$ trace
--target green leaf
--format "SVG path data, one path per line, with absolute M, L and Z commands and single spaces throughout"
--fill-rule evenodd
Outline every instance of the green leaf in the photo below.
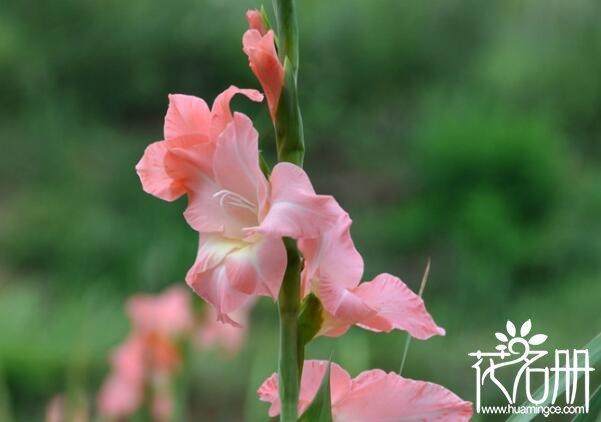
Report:
M 601 361 L 601 333 L 581 349 L 587 349 L 589 352 L 589 363 L 591 367 L 594 367 L 597 363 Z M 521 414 L 519 415 L 514 415 L 507 419 L 507 422 L 528 422 L 538 415 L 534 414 Z M 559 374 L 558 389 L 557 394 L 558 396 L 565 391 L 565 373 Z M 543 396 L 544 392 L 544 385 L 540 386 L 532 396 L 536 399 Z M 549 397 L 538 406 L 549 406 L 552 399 L 551 394 Z M 549 380 L 549 385 L 555 385 L 555 378 L 558 376 L 556 375 Z M 527 401 L 520 406 L 531 406 L 531 402 Z M 578 372 L 577 376 L 578 380 L 582 376 L 582 372 Z
M 265 8 L 264 9 L 264 5 L 261 5 L 260 12 L 262 20 L 262 22 L 266 29 L 268 30 L 272 29 L 272 26 L 269 17 Z
M 312 293 L 311 293 L 302 301 L 299 319 L 299 342 L 301 346 L 304 346 L 312 340 L 319 331 L 323 322 L 322 310 L 323 310 L 322 306 L 318 298 Z
M 298 321 L 298 331 L 299 335 L 298 340 L 298 360 L 299 374 L 302 374 L 302 370 L 304 362 L 304 350 L 306 346 L 316 335 L 319 331 L 323 323 L 322 306 L 318 298 L 314 294 L 310 293 L 306 297 L 301 304 L 301 308 Z
M 331 404 L 330 381 L 330 369 L 331 363 L 329 362 L 319 389 L 312 403 L 311 404 L 299 419 L 299 422 L 332 422 Z
M 598 421 L 601 414 L 601 384 L 595 391 L 592 396 L 589 402 L 589 412 L 585 414 L 580 414 L 573 419 L 573 422 L 593 422 Z

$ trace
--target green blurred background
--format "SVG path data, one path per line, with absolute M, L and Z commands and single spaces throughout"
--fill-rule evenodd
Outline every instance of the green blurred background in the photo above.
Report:
M 494 335 L 510 319 L 518 324 L 532 317 L 534 330 L 548 334 L 547 348 L 575 348 L 584 344 L 601 329 L 601 4 L 594 0 L 477 1 L 359 0 L 334 1 L 300 0 L 301 50 L 300 90 L 307 145 L 306 168 L 319 192 L 334 194 L 354 218 L 353 236 L 366 261 L 366 280 L 383 271 L 398 275 L 416 291 L 427 257 L 432 257 L 432 271 L 425 295 L 429 309 L 448 336 L 412 343 L 403 375 L 443 384 L 466 399 L 475 400 L 475 383 L 468 352 L 495 347 Z M 245 9 L 258 6 L 256 1 L 224 0 L 120 1 L 112 0 L 4 0 L 0 10 L 0 420 L 41 420 L 46 402 L 56 391 L 86 390 L 91 400 L 107 370 L 106 354 L 129 330 L 122 304 L 131 293 L 156 291 L 183 278 L 195 256 L 197 237 L 182 219 L 185 199 L 171 205 L 144 194 L 133 168 L 148 143 L 161 138 L 168 93 L 190 93 L 210 100 L 230 84 L 258 88 L 241 48 Z M 253 391 L 276 367 L 277 307 L 263 299 L 254 311 L 249 345 L 232 361 L 222 361 L 217 353 L 200 356 L 195 369 L 191 420 L 266 420 L 266 405 L 258 402 Z M 326 358 L 331 355 L 354 375 L 370 367 L 398 370 L 405 341 L 404 333 L 376 334 L 354 328 L 344 337 L 312 343 L 308 356 Z M 255 118 L 264 151 L 273 151 L 273 131 L 265 108 L 238 99 L 234 106 Z M 500 402 L 502 396 L 489 389 L 485 401 Z

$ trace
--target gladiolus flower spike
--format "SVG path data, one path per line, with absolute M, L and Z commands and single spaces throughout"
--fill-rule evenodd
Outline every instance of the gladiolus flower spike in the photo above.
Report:
M 164 139 L 148 146 L 136 168 L 145 191 L 168 202 L 186 195 L 188 202 L 183 218 L 199 235 L 198 254 L 186 277 L 187 284 L 214 309 L 208 314 L 237 331 L 246 320 L 240 312 L 249 308 L 260 295 L 279 301 L 280 343 L 278 373 L 268 378 L 258 391 L 260 399 L 270 403 L 269 416 L 280 415 L 280 421 L 295 421 L 309 407 L 326 372 L 326 362 L 304 360 L 304 346 L 316 336 L 338 337 L 354 326 L 376 332 L 405 331 L 421 341 L 445 333 L 426 309 L 424 301 L 396 276 L 384 272 L 368 282 L 362 282 L 363 260 L 351 237 L 352 219 L 332 196 L 317 194 L 302 166 L 304 157 L 303 125 L 298 100 L 298 27 L 295 0 L 274 0 L 277 30 L 272 29 L 265 11 L 249 10 L 246 15 L 249 28 L 242 37 L 243 50 L 263 92 L 231 86 L 216 98 L 211 108 L 200 98 L 182 94 L 170 95 L 164 128 Z M 326 411 L 333 421 L 468 420 L 472 415 L 471 405 L 443 387 L 377 370 L 365 371 L 354 379 L 338 365 L 331 363 L 330 396 Z M 257 103 L 266 98 L 268 112 L 274 124 L 278 162 L 268 176 L 259 154 L 259 135 L 248 115 L 230 110 L 230 101 L 237 93 Z M 145 314 L 143 305 L 132 306 L 130 312 L 134 319 Z M 171 315 L 170 324 L 181 326 L 185 320 Z M 216 329 L 201 338 L 202 342 L 210 341 Z M 131 406 L 137 397 L 130 397 L 121 407 Z M 128 369 L 134 379 L 138 371 L 133 367 Z

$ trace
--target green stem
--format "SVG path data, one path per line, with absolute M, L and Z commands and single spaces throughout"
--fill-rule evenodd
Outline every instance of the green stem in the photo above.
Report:
M 304 155 L 304 138 L 302 120 L 298 99 L 297 77 L 298 71 L 298 26 L 296 14 L 295 0 L 274 0 L 274 4 L 279 32 L 279 55 L 284 67 L 284 83 L 278 104 L 275 124 L 278 161 L 287 161 L 302 166 Z
M 298 23 L 296 9 L 295 0 L 273 0 L 279 35 L 279 52 L 282 63 L 286 57 L 290 60 L 295 72 L 295 80 L 298 67 L 299 56 L 298 49 Z
M 278 161 L 287 161 L 302 167 L 304 156 L 304 141 L 302 121 L 297 94 L 297 80 L 299 56 L 298 49 L 298 27 L 295 0 L 273 0 L 278 29 L 279 55 L 284 67 L 284 81 L 275 118 L 276 138 Z M 286 247 L 288 263 L 279 296 L 280 335 L 279 352 L 279 392 L 281 403 L 280 422 L 296 422 L 299 392 L 301 364 L 300 356 L 304 355 L 303 347 L 299 342 L 299 326 L 301 258 L 294 240 L 286 238 L 284 242 Z
M 431 260 L 432 259 L 428 258 L 425 270 L 421 281 L 418 296 L 422 297 L 429 275 Z M 402 375 L 403 368 L 407 357 L 409 348 L 411 341 L 411 336 L 407 332 L 407 336 L 403 354 L 399 371 L 399 375 Z
M 282 405 L 281 407 L 280 422 L 296 422 L 299 391 L 298 344 L 298 319 L 300 304 L 300 256 L 295 243 L 292 239 L 284 239 L 287 252 L 288 263 L 283 282 L 279 295 L 280 336 L 279 351 L 279 391 Z

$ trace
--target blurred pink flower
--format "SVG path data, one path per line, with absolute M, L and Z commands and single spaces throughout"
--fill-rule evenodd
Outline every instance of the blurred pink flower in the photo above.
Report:
M 339 217 L 338 222 L 321 237 L 314 239 L 300 239 L 299 247 L 305 259 L 305 265 L 302 276 L 302 288 L 305 295 L 313 291 L 320 300 L 324 309 L 324 321 L 319 335 L 338 336 L 346 332 L 350 326 L 355 324 L 368 330 L 388 332 L 394 329 L 400 329 L 419 339 L 426 339 L 434 335 L 444 335 L 444 329 L 438 327 L 426 309 L 423 300 L 409 289 L 400 279 L 389 274 L 379 274 L 371 282 L 360 283 L 363 272 L 363 259 L 356 249 L 350 235 L 351 218 L 340 207 L 338 213 Z
M 134 335 L 130 335 L 124 342 L 115 348 L 110 357 L 111 369 L 122 378 L 133 384 L 139 384 L 143 382 L 145 375 L 145 366 L 144 357 L 146 352 L 144 341 L 140 336 Z
M 103 384 L 97 399 L 97 404 L 99 415 L 113 419 L 122 419 L 132 414 L 139 408 L 142 403 L 143 397 L 143 385 L 129 380 L 118 373 L 112 373 L 109 377 Z
M 177 336 L 181 335 L 192 328 L 193 322 L 193 317 L 190 300 L 188 293 L 184 288 L 177 286 L 169 288 L 159 295 L 140 294 L 130 298 L 126 306 L 128 315 L 133 324 L 134 330 L 141 332 L 156 332 L 170 336 Z
M 136 411 L 142 403 L 146 389 L 159 378 L 169 380 L 181 366 L 182 358 L 178 343 L 180 337 L 191 334 L 194 323 L 194 318 L 188 293 L 186 289 L 177 286 L 169 288 L 157 295 L 135 295 L 128 302 L 126 308 L 132 323 L 132 334 L 110 354 L 111 373 L 104 383 L 98 396 L 98 408 L 101 415 L 118 419 L 126 417 Z
M 262 15 L 259 10 L 247 10 L 246 16 L 250 29 L 257 30 L 261 35 L 265 35 L 267 33 L 267 29 L 264 24 Z
M 173 403 L 173 399 L 170 394 L 161 393 L 157 394 L 153 397 L 152 408 L 152 413 L 155 420 L 160 422 L 172 420 L 174 409 Z
M 242 39 L 243 45 L 243 50 L 248 57 L 250 67 L 260 83 L 266 96 L 271 117 L 275 121 L 279 101 L 284 81 L 284 68 L 278 57 L 275 45 L 275 33 L 271 30 L 266 31 L 262 24 L 257 28 L 256 15 L 253 13 L 253 19 L 248 18 L 250 29 L 245 32 Z
M 162 374 L 158 374 L 153 377 L 152 385 L 153 383 L 153 394 L 151 408 L 152 415 L 155 421 L 160 422 L 167 422 L 173 420 L 174 416 L 174 401 L 171 378 Z
M 56 394 L 48 403 L 46 409 L 45 422 L 65 422 L 65 412 L 64 397 L 60 394 Z
M 369 421 L 387 422 L 408 421 L 452 421 L 457 422 L 468 421 L 472 414 L 472 403 L 463 400 L 450 391 L 436 384 L 404 378 L 395 373 L 387 373 L 381 370 L 364 371 L 354 379 L 339 365 L 332 363 L 330 377 L 332 416 L 334 422 Z M 308 360 L 304 364 L 299 402 L 299 414 L 303 413 L 314 399 L 327 368 L 328 361 Z M 258 388 L 258 394 L 261 400 L 270 403 L 269 416 L 273 417 L 279 414 L 280 410 L 277 374 L 273 374 Z
M 247 332 L 248 309 L 241 309 L 233 313 L 232 317 L 241 324 L 239 327 L 224 323 L 217 320 L 217 313 L 213 307 L 209 306 L 205 308 L 205 312 L 199 325 L 197 339 L 198 347 L 202 350 L 221 349 L 231 356 L 240 351 L 246 338 Z
M 67 406 L 67 402 L 63 394 L 57 394 L 48 402 L 46 409 L 45 422 L 86 422 L 89 420 L 88 411 L 85 400 L 81 399 L 76 401 L 69 406 Z

